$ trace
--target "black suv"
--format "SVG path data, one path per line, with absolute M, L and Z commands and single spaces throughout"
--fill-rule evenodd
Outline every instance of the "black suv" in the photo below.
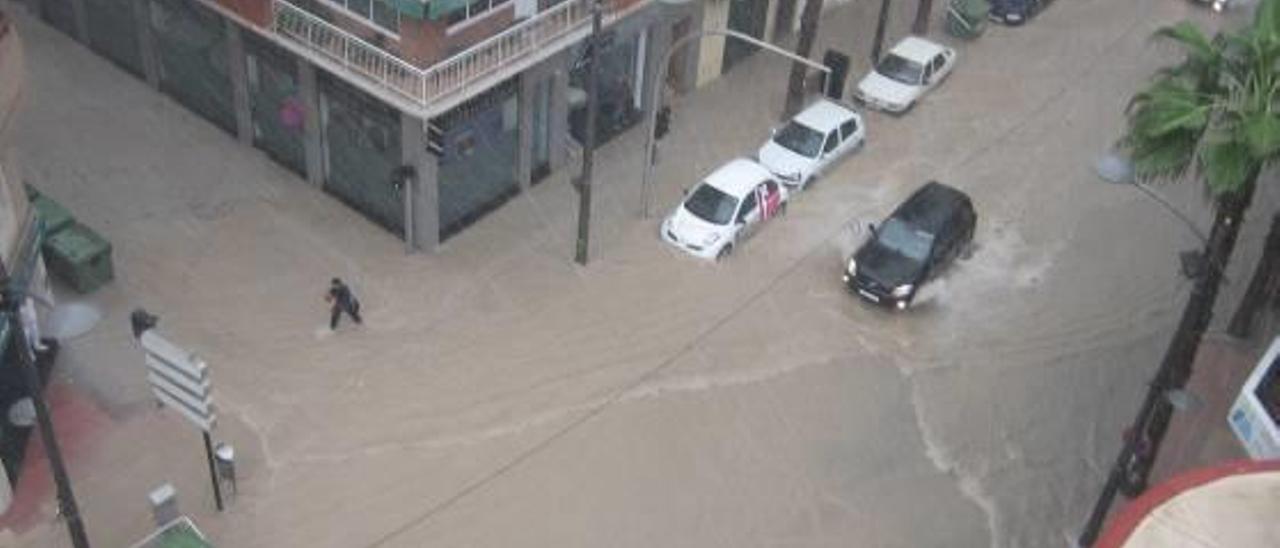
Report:
M 871 302 L 902 309 L 909 306 L 921 285 L 941 272 L 971 245 L 977 215 L 968 196 L 956 189 L 937 182 L 929 182 L 915 192 L 878 227 L 871 225 L 872 236 L 847 261 L 843 280 L 850 289 Z

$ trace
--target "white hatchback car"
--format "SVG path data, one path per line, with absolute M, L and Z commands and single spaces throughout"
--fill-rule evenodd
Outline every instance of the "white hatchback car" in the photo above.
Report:
M 681 204 L 663 221 L 660 231 L 663 240 L 699 258 L 718 260 L 726 256 L 746 239 L 758 231 L 765 221 L 784 212 L 788 194 L 786 188 L 777 181 L 769 171 L 753 160 L 735 159 L 717 169 L 686 194 Z
M 881 59 L 874 69 L 860 81 L 855 92 L 858 99 L 869 106 L 895 113 L 901 113 L 910 109 L 922 95 L 938 84 L 950 73 L 956 62 L 956 52 L 952 49 L 915 36 L 908 36 L 893 47 L 886 56 Z
M 773 132 L 772 137 L 757 151 L 760 163 L 786 184 L 804 188 L 839 157 L 860 147 L 866 137 L 862 117 L 854 110 L 828 100 L 819 100 L 795 116 L 788 124 Z

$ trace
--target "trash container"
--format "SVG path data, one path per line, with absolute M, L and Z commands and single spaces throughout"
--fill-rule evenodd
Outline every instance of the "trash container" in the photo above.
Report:
M 43 249 L 47 265 L 50 271 L 80 293 L 89 293 L 113 279 L 113 272 L 110 243 L 88 227 L 77 223 L 54 234 L 46 239 Z
M 822 88 L 827 97 L 837 100 L 842 100 L 850 62 L 850 57 L 836 50 L 829 49 L 824 53 L 823 64 L 832 71 L 824 78 L 825 82 Z
M 65 207 L 44 195 L 37 194 L 30 199 L 31 206 L 35 209 L 37 214 L 44 224 L 46 238 L 74 224 L 74 219 L 70 212 Z
M 947 10 L 947 28 L 949 33 L 957 37 L 967 39 L 974 39 L 981 35 L 985 28 L 990 7 L 989 0 L 951 0 Z
M 224 442 L 220 442 L 216 444 L 214 453 L 216 468 L 220 481 L 227 483 L 232 494 L 236 494 L 238 490 L 236 483 L 236 477 L 234 457 L 234 447 Z

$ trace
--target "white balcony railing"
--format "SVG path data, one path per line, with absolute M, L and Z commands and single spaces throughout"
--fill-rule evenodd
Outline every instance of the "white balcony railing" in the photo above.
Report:
M 324 56 L 381 87 L 419 104 L 424 101 L 423 86 L 423 71 L 403 61 L 394 55 L 284 0 L 273 0 L 273 29 L 276 34 Z
M 466 89 L 470 84 L 554 43 L 579 28 L 584 28 L 589 24 L 591 0 L 567 0 L 470 47 L 426 69 L 417 68 L 392 54 L 284 0 L 273 0 L 273 30 L 275 34 L 333 61 L 379 88 L 384 89 L 425 109 L 438 99 Z M 616 18 L 611 1 L 605 0 L 606 21 Z

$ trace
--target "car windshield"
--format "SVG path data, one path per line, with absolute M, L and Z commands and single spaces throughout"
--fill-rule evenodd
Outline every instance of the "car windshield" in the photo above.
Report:
M 917 85 L 921 82 L 922 65 L 894 54 L 890 53 L 876 66 L 876 72 L 886 77 L 905 84 L 912 85 Z
M 698 186 L 685 201 L 684 207 L 692 214 L 710 223 L 721 225 L 727 224 L 732 217 L 737 205 L 738 200 L 710 185 L 703 183 Z
M 922 262 L 927 258 L 934 239 L 932 235 L 919 231 L 897 218 L 889 218 L 878 231 L 877 240 L 881 245 L 911 259 Z
M 816 156 L 823 142 L 823 134 L 796 121 L 792 121 L 774 135 L 774 141 L 780 145 L 800 155 L 811 158 Z

